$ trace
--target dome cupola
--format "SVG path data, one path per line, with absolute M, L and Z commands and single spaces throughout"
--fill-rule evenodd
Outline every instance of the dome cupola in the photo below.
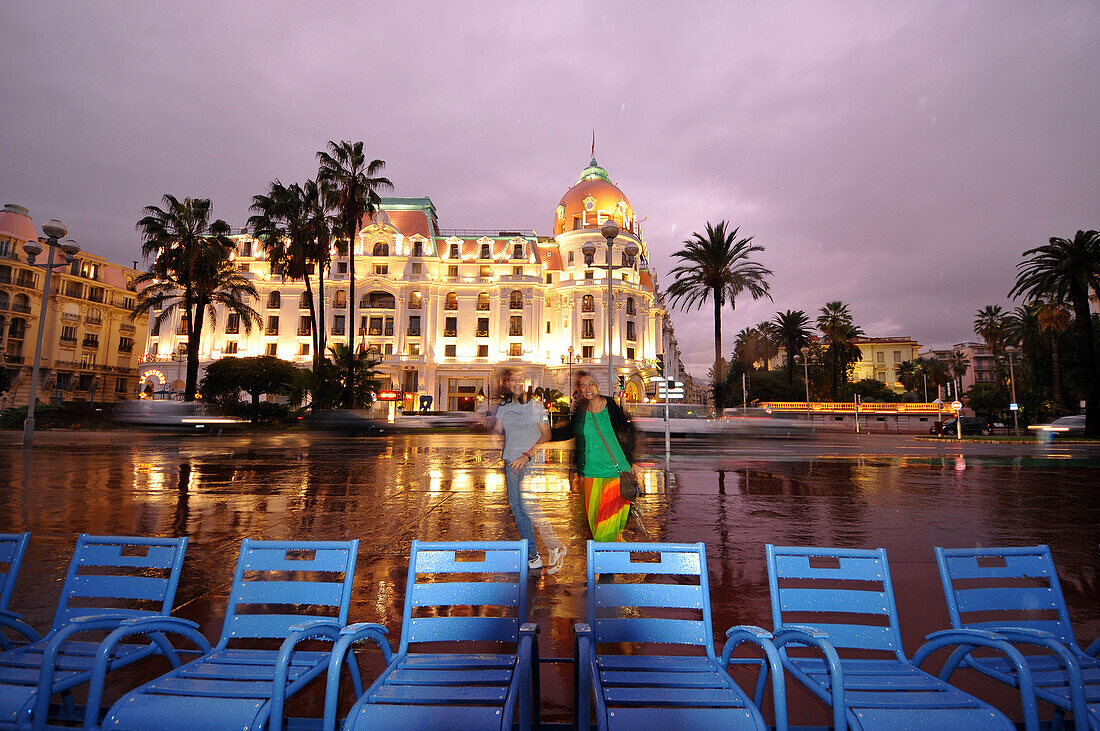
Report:
M 587 229 L 599 230 L 608 219 L 614 220 L 622 230 L 638 235 L 637 220 L 629 202 L 621 190 L 612 183 L 607 173 L 593 157 L 581 174 L 577 183 L 568 190 L 560 200 L 555 213 L 554 236 L 569 231 Z

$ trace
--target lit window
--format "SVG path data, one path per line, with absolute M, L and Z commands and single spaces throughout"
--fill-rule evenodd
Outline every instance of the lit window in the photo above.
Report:
M 523 348 L 522 343 L 511 343 L 509 347 L 509 357 L 521 357 L 523 354 Z
M 449 344 L 445 346 L 445 357 L 451 358 L 456 357 L 456 344 Z
M 268 356 L 276 357 L 277 353 L 278 343 L 269 343 L 266 347 L 265 354 Z
M 227 355 L 232 355 L 238 352 L 238 341 L 226 341 L 225 345 L 223 349 L 223 353 Z

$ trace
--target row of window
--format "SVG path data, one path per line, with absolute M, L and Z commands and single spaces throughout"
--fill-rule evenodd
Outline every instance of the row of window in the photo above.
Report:
M 360 301 L 360 309 L 395 309 L 396 302 L 393 295 L 382 291 L 373 291 L 363 295 Z M 523 293 L 519 290 L 512 290 L 509 295 L 509 309 L 523 309 Z M 449 291 L 444 298 L 444 310 L 458 310 L 458 293 Z M 413 292 L 409 294 L 408 309 L 423 309 L 423 293 Z M 346 290 L 337 290 L 333 300 L 333 307 L 339 309 L 347 308 Z M 281 305 L 281 293 L 276 290 L 268 294 L 267 309 L 278 309 Z M 477 299 L 477 310 L 487 312 L 490 308 L 490 297 L 488 293 L 480 292 Z M 587 294 L 582 297 L 582 312 L 595 312 L 595 299 L 593 295 Z M 638 314 L 634 297 L 628 297 L 626 301 L 626 311 L 628 315 Z M 303 291 L 299 301 L 300 310 L 308 308 L 309 295 Z M 883 354 L 879 353 L 880 361 Z
M 390 251 L 389 243 L 379 242 L 372 247 L 372 256 L 390 256 Z M 513 244 L 512 255 L 512 260 L 524 260 L 524 243 Z M 461 259 L 461 244 L 450 244 L 447 259 Z M 481 244 L 478 258 L 482 260 L 492 260 L 490 244 Z M 411 256 L 416 257 L 424 257 L 423 241 L 413 241 Z M 253 250 L 250 240 L 241 243 L 240 255 L 244 257 L 253 257 Z

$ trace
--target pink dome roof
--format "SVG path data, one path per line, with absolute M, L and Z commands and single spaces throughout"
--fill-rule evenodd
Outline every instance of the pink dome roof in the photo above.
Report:
M 8 237 L 22 241 L 35 240 L 39 237 L 36 228 L 26 208 L 15 204 L 6 204 L 0 214 L 0 236 Z

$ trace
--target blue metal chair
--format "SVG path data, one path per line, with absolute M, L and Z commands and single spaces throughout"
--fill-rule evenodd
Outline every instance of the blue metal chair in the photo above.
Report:
M 1015 729 L 1007 717 L 988 704 L 919 669 L 904 653 L 885 550 L 787 547 L 766 546 L 775 642 L 787 670 L 832 709 L 835 729 L 906 728 Z M 972 630 L 949 630 L 932 634 L 916 656 L 922 658 L 940 648 L 959 645 L 992 647 L 1021 663 L 1023 658 L 1011 645 L 991 633 Z M 815 648 L 822 656 L 792 656 L 789 647 Z
M 104 537 L 80 535 L 72 556 L 53 623 L 43 639 L 29 634 L 30 643 L 0 653 L 0 729 L 25 728 L 45 729 L 48 719 L 75 723 L 84 717 L 93 724 L 99 714 L 98 696 L 90 696 L 86 711 L 76 707 L 70 694 L 71 689 L 89 682 L 102 686 L 105 674 L 161 652 L 175 665 L 180 660 L 161 634 L 137 643 L 109 643 L 99 640 L 77 639 L 78 634 L 110 632 L 125 623 L 167 616 L 171 610 L 187 544 L 187 538 Z M 50 698 L 61 693 L 62 705 L 50 707 Z M 0 624 L 12 625 L 1 616 Z M 99 654 L 103 660 L 96 665 Z
M 243 539 L 220 638 L 213 650 L 196 631 L 194 623 L 170 617 L 150 626 L 121 629 L 117 633 L 173 632 L 185 637 L 208 650 L 198 658 L 126 694 L 110 708 L 103 722 L 104 729 L 236 729 L 244 731 L 262 728 L 278 731 L 284 725 L 284 701 L 328 669 L 330 651 L 297 649 L 300 642 L 313 639 L 334 641 L 347 620 L 359 541 L 259 541 Z M 277 649 L 262 646 L 264 641 L 280 643 Z
M 594 697 L 597 728 L 648 728 L 689 729 L 735 728 L 766 729 L 759 708 L 768 678 L 771 674 L 777 729 L 786 729 L 786 705 L 781 662 L 767 631 L 756 627 L 731 627 L 721 660 L 715 655 L 704 544 L 601 543 L 590 540 L 587 545 L 587 623 L 576 624 L 576 728 L 590 728 L 590 699 Z M 733 649 L 747 640 L 763 649 L 766 659 L 761 664 L 754 701 L 750 699 L 727 672 Z M 644 583 L 623 583 L 623 575 L 643 575 Z M 653 654 L 651 646 L 659 645 L 665 654 Z
M 11 629 L 22 635 L 25 641 L 33 641 L 39 639 L 38 633 L 22 622 L 19 615 L 9 610 L 9 605 L 21 564 L 29 541 L 30 533 L 0 534 L 0 650 L 12 649 L 13 643 L 2 629 Z
M 357 701 L 348 714 L 343 729 L 511 729 L 518 706 L 520 729 L 538 725 L 538 664 L 537 625 L 527 623 L 527 541 L 514 542 L 412 542 L 399 649 L 394 654 L 385 638 L 386 628 L 377 624 L 354 624 L 345 629 L 332 654 L 328 677 L 324 729 L 335 729 L 340 669 L 346 658 L 356 668 L 353 644 L 367 638 L 377 643 L 388 665 L 364 694 L 357 675 L 352 675 Z
M 1092 729 L 1100 729 L 1100 638 L 1083 652 L 1076 641 L 1049 547 L 1039 545 L 1031 547 L 970 549 L 935 549 L 952 625 L 956 628 L 989 630 L 1005 637 L 1017 647 L 1032 649 L 1025 657 L 1029 673 L 1020 673 L 1019 668 L 999 657 L 977 657 L 960 647 L 946 663 L 940 677 L 947 677 L 959 666 L 968 667 L 1019 689 L 1031 681 L 1035 696 L 1056 706 L 1055 726 L 1060 726 L 1066 711 L 1071 712 L 1078 729 L 1088 723 Z

